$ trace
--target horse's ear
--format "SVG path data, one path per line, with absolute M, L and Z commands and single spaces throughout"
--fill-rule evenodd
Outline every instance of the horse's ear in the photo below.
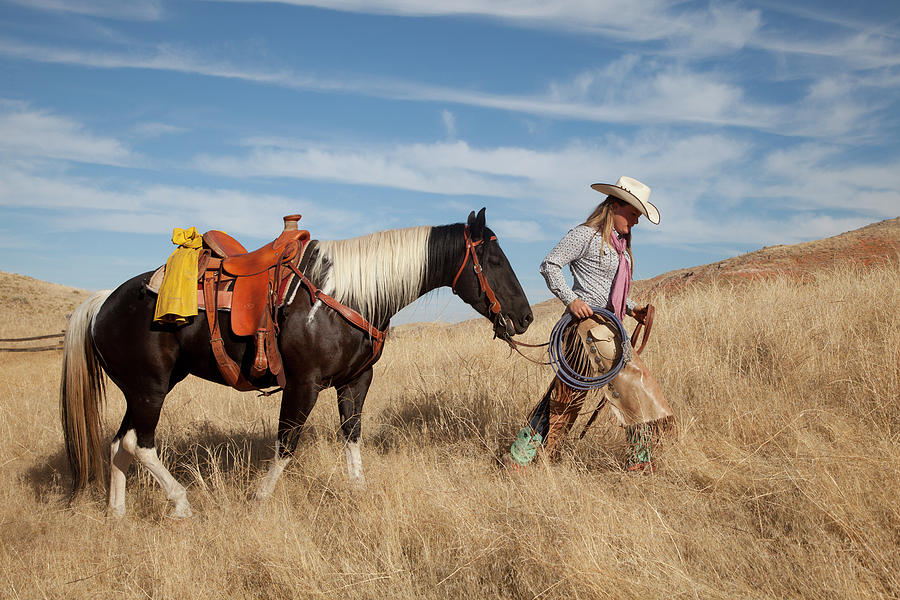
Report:
M 485 227 L 485 209 L 484 207 L 476 214 L 473 210 L 470 214 L 468 220 L 468 225 L 470 230 L 470 234 L 473 240 L 478 240 L 483 238 L 483 234 Z

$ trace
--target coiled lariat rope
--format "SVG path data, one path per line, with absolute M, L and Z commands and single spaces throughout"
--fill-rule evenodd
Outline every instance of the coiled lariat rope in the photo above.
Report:
M 612 381 L 625 364 L 625 351 L 619 352 L 619 357 L 608 372 L 598 377 L 589 377 L 577 372 L 567 360 L 565 354 L 565 347 L 564 332 L 572 323 L 575 317 L 567 311 L 558 321 L 551 332 L 549 341 L 542 344 L 528 344 L 507 338 L 506 340 L 510 347 L 523 357 L 532 362 L 543 365 L 550 365 L 559 379 L 572 388 L 583 391 L 591 390 L 600 388 Z M 605 308 L 590 306 L 593 312 L 607 319 L 615 328 L 623 342 L 628 338 L 624 326 L 614 313 Z M 536 361 L 519 351 L 519 346 L 534 348 L 548 346 L 549 362 Z
M 568 386 L 574 389 L 585 391 L 601 388 L 613 380 L 625 364 L 625 351 L 618 352 L 618 358 L 607 372 L 597 377 L 583 375 L 573 368 L 567 360 L 564 333 L 574 319 L 572 313 L 566 312 L 559 320 L 551 332 L 549 342 L 548 349 L 550 364 L 558 378 Z M 622 343 L 626 343 L 627 335 L 625 328 L 615 314 L 607 309 L 596 306 L 590 306 L 593 312 L 605 318 L 616 330 Z

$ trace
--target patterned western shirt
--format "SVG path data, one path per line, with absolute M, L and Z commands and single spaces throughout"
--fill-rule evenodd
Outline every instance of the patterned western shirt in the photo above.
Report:
M 540 264 L 540 271 L 545 279 L 549 289 L 567 306 L 578 297 L 591 306 L 607 307 L 614 278 L 618 269 L 618 254 L 608 243 L 603 243 L 601 234 L 594 229 L 585 225 L 579 225 L 569 231 Z M 563 275 L 562 268 L 568 264 L 574 280 L 574 284 L 570 289 Z M 636 304 L 630 298 L 626 300 L 627 312 L 631 313 Z M 631 257 L 626 253 L 626 259 L 630 267 Z

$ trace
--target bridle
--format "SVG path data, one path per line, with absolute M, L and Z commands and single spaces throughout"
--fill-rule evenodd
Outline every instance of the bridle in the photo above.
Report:
M 481 290 L 486 296 L 489 303 L 489 311 L 494 314 L 491 320 L 496 324 L 497 319 L 503 319 L 501 312 L 501 305 L 494 292 L 490 286 L 484 273 L 476 252 L 476 247 L 485 241 L 482 239 L 475 241 L 471 238 L 469 226 L 465 224 L 464 231 L 464 236 L 466 247 L 465 255 L 463 261 L 454 278 L 451 285 L 451 289 L 455 295 L 459 293 L 456 290 L 456 285 L 459 278 L 468 263 L 470 255 L 473 263 L 473 268 Z M 497 237 L 494 235 L 489 238 L 490 241 L 496 241 Z

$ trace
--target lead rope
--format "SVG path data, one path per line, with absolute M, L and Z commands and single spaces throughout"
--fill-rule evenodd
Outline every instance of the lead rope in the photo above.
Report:
M 527 360 L 535 364 L 546 366 L 551 364 L 550 362 L 546 362 L 533 359 L 522 352 L 518 347 L 539 348 L 544 347 L 549 345 L 549 341 L 542 344 L 530 344 L 517 341 L 509 337 L 508 337 L 503 340 L 509 345 L 511 352 L 514 351 Z

